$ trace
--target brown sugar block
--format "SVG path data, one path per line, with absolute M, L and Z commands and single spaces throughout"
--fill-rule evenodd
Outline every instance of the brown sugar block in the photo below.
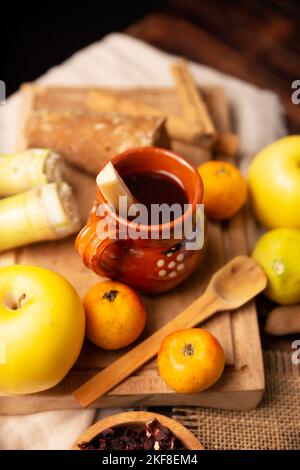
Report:
M 96 175 L 99 171 L 110 159 L 114 155 L 134 147 L 156 146 L 169 147 L 169 142 L 165 127 L 165 118 L 157 116 L 130 116 L 118 113 L 70 112 L 41 111 L 32 113 L 27 122 L 25 131 L 29 147 L 47 147 L 53 149 L 63 156 L 66 161 L 92 174 Z

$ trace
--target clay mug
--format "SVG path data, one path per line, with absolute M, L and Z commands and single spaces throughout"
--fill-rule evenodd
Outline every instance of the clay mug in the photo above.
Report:
M 107 202 L 98 188 L 97 195 L 97 205 L 93 209 L 87 224 L 78 235 L 76 242 L 76 248 L 86 266 L 98 274 L 127 284 L 145 293 L 156 293 L 168 290 L 179 284 L 191 274 L 199 264 L 203 256 L 203 242 L 191 244 L 191 239 L 182 228 L 188 226 L 193 229 L 198 220 L 204 217 L 201 208 L 201 201 L 203 193 L 203 187 L 201 177 L 191 164 L 174 152 L 162 148 L 147 147 L 130 149 L 113 157 L 111 161 L 121 176 L 143 172 L 162 172 L 173 176 L 183 188 L 188 206 L 181 216 L 170 221 L 166 224 L 154 225 L 140 225 L 141 238 L 131 240 L 130 235 L 122 239 L 118 237 L 112 239 L 106 230 L 99 231 L 99 222 L 103 222 L 103 216 L 98 216 L 96 208 L 103 204 L 106 208 L 106 219 L 114 222 L 118 233 L 127 233 L 132 221 L 122 217 L 107 206 Z M 166 231 L 171 235 L 167 238 L 163 238 Z M 182 235 L 178 238 L 180 231 Z

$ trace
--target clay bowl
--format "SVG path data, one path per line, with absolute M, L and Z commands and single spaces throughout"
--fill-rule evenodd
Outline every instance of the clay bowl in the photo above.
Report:
M 204 448 L 197 438 L 186 428 L 178 422 L 163 415 L 147 412 L 126 412 L 118 414 L 103 419 L 88 428 L 76 441 L 71 448 L 71 450 L 80 450 L 78 444 L 84 441 L 89 442 L 100 433 L 106 429 L 121 426 L 130 426 L 136 429 L 140 429 L 145 426 L 146 422 L 150 421 L 151 419 L 156 418 L 160 423 L 169 428 L 172 433 L 180 440 L 187 449 L 192 450 L 204 450 Z

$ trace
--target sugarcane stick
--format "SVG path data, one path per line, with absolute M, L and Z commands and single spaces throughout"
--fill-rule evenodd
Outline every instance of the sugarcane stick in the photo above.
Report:
M 10 196 L 16 194 L 39 187 L 48 183 L 62 180 L 63 165 L 60 156 L 50 149 L 30 149 L 25 151 L 11 154 L 0 154 L 0 197 Z
M 78 231 L 80 228 L 80 220 L 77 205 L 73 195 L 71 187 L 65 182 L 59 183 L 50 183 L 41 187 L 16 195 L 0 200 L 0 251 L 11 249 L 21 246 L 41 241 L 60 239 Z
M 109 204 L 110 203 L 119 213 L 120 197 L 126 197 L 128 207 L 136 203 L 136 201 L 131 193 L 129 189 L 119 174 L 113 164 L 110 161 L 100 172 L 97 177 L 96 181 L 99 189 L 106 200 Z

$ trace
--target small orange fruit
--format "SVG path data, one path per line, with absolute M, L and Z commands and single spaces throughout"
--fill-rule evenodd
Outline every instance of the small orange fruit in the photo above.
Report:
M 237 167 L 230 163 L 222 161 L 208 161 L 200 166 L 198 170 L 203 181 L 204 191 L 203 202 L 205 211 L 208 216 L 216 220 L 222 220 L 232 217 L 245 203 L 247 196 L 247 188 L 245 180 Z
M 145 327 L 146 319 L 146 312 L 140 298 L 131 288 L 124 284 L 109 280 L 98 283 L 91 288 L 84 297 L 83 303 L 86 314 L 86 335 L 89 340 L 96 345 L 104 349 L 113 350 L 123 348 L 135 341 L 140 335 Z
M 199 393 L 214 384 L 221 377 L 225 363 L 225 358 L 223 349 L 217 340 L 211 333 L 199 328 L 193 328 L 176 331 L 165 338 L 161 345 L 158 355 L 158 366 L 160 375 L 168 385 L 178 393 Z

